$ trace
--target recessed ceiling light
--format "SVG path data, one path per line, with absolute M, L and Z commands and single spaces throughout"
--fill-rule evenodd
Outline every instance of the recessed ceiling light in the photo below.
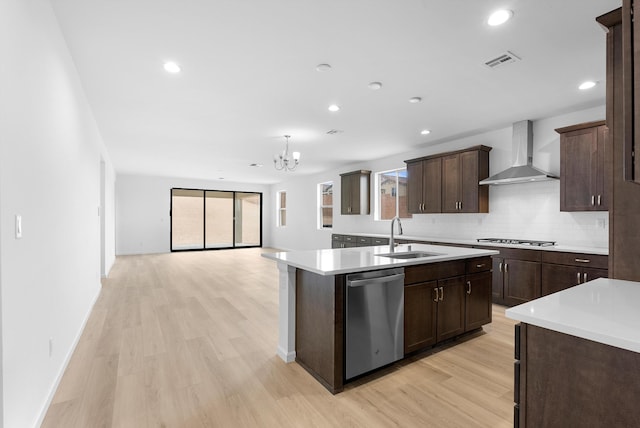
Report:
M 316 66 L 316 70 L 319 72 L 325 72 L 331 70 L 331 66 L 330 64 L 322 63 L 323 64 L 319 64 Z
M 340 110 L 340 107 L 337 105 L 333 104 L 328 107 L 328 110 L 332 112 L 336 112 Z
M 180 66 L 176 63 L 172 61 L 169 61 L 164 63 L 164 68 L 167 72 L 174 73 L 179 73 L 181 70 Z
M 509 20 L 513 16 L 513 12 L 510 10 L 498 10 L 490 15 L 487 22 L 489 26 L 497 26 L 502 24 Z
M 372 90 L 377 90 L 381 88 L 382 87 L 382 83 L 380 82 L 370 82 L 368 85 L 368 87 Z
M 412 103 L 419 103 L 423 100 L 422 99 L 421 97 L 413 97 L 409 99 L 409 102 Z
M 427 129 L 425 129 L 421 131 L 422 136 L 423 135 L 427 135 L 430 134 L 431 131 Z
M 592 88 L 595 86 L 596 86 L 597 82 L 591 81 L 586 81 L 579 85 L 579 89 L 582 90 L 584 90 Z

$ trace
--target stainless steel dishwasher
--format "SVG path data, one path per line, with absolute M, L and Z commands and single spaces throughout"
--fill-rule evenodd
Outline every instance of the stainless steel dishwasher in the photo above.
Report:
M 346 335 L 346 367 L 345 379 L 349 379 L 403 358 L 404 350 L 404 267 L 384 270 L 350 274 L 346 276 L 346 321 L 345 325 Z

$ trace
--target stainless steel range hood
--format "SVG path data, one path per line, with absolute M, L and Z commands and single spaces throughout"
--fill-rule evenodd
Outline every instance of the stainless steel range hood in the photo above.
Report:
M 511 184 L 558 179 L 555 175 L 540 170 L 532 166 L 533 138 L 532 122 L 528 120 L 513 123 L 512 154 L 513 166 L 501 172 L 479 182 L 480 185 L 490 185 Z

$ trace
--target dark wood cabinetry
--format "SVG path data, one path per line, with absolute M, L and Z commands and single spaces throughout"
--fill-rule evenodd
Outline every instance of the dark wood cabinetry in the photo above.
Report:
M 410 213 L 488 213 L 488 186 L 479 186 L 479 181 L 489 176 L 489 152 L 492 148 L 485 146 L 476 146 L 468 149 L 434 155 L 416 159 L 406 160 L 408 176 L 408 208 Z
M 359 236 L 336 234 L 332 234 L 332 242 L 331 249 L 340 248 L 361 247 L 368 246 L 389 245 L 389 238 L 384 238 L 368 236 Z
M 370 214 L 370 177 L 371 171 L 362 170 L 341 174 L 341 214 L 345 215 Z
M 479 328 L 483 325 L 491 322 L 491 263 L 489 256 L 466 261 L 456 261 L 405 267 L 405 315 L 404 336 L 405 354 L 420 350 L 472 330 Z
M 492 307 L 486 303 L 492 301 L 492 273 L 488 271 L 486 272 L 478 273 L 467 275 L 466 281 L 465 308 L 465 331 L 470 331 L 492 322 Z M 490 260 L 486 262 L 490 266 Z
M 541 275 L 541 252 L 534 250 L 506 249 L 500 249 L 500 256 L 493 256 L 493 272 L 492 291 L 494 302 L 509 305 L 509 306 L 523 303 L 541 296 L 541 285 L 540 281 Z
M 489 168 L 488 151 L 482 150 L 474 150 L 450 155 L 443 158 L 442 163 L 442 213 L 488 213 L 488 186 L 479 186 L 479 181 L 488 177 Z
M 607 266 L 609 257 L 601 255 L 594 255 L 579 253 L 567 253 L 543 252 L 542 256 L 541 291 L 543 296 L 569 288 L 597 278 L 606 278 L 608 274 Z
M 637 427 L 640 420 L 640 409 L 637 404 L 637 398 L 640 394 L 640 371 L 633 369 L 640 366 L 640 353 L 630 351 L 528 324 L 522 323 L 516 327 L 516 337 L 514 399 L 515 403 L 514 426 L 522 428 L 555 427 Z
M 413 214 L 426 213 L 438 213 L 442 212 L 442 158 L 439 157 L 425 160 L 420 160 L 413 162 L 407 162 L 408 185 L 407 196 L 408 211 Z
M 560 133 L 561 169 L 560 207 L 561 211 L 608 211 L 608 190 L 605 185 L 606 167 L 606 159 L 608 143 L 608 130 L 604 121 L 587 123 L 556 129 L 556 132 Z

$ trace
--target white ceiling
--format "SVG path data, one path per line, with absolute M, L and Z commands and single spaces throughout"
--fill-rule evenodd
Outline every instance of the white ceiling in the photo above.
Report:
M 621 0 L 174 0 L 51 0 L 103 137 L 117 172 L 260 183 L 281 182 L 287 173 L 274 171 L 272 157 L 284 147 L 284 134 L 290 134 L 292 148 L 302 153 L 301 164 L 295 174 L 310 174 L 349 163 L 380 158 L 486 130 L 502 128 L 522 119 L 533 120 L 605 103 L 605 33 L 594 18 L 620 6 Z M 486 17 L 499 7 L 514 10 L 514 17 L 501 27 L 488 27 Z M 482 64 L 508 50 L 521 57 L 522 61 L 491 70 Z M 162 69 L 165 60 L 174 60 L 182 66 L 182 73 L 173 76 Z M 577 85 L 587 79 L 601 82 L 593 90 L 579 91 Z M 382 81 L 383 88 L 375 92 L 366 87 L 370 81 Z M 330 63 L 332 71 L 321 73 L 314 69 L 319 63 Z M 335 114 L 326 109 L 334 102 L 343 108 Z M 422 96 L 423 103 L 410 104 L 408 98 Z M 433 132 L 426 137 L 419 134 L 426 127 Z M 325 133 L 332 129 L 344 131 L 334 136 Z M 249 167 L 251 163 L 265 164 L 262 168 Z

